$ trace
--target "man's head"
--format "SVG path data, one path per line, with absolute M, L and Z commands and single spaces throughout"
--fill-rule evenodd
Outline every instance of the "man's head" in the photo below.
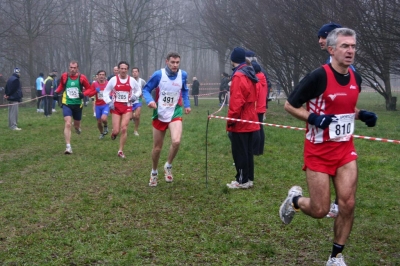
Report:
M 78 62 L 76 60 L 72 60 L 69 65 L 69 73 L 71 76 L 75 76 L 78 72 L 79 68 Z
M 166 63 L 168 67 L 171 71 L 175 73 L 179 71 L 180 59 L 180 55 L 176 52 L 169 52 L 167 55 L 166 59 Z
M 20 70 L 17 66 L 15 69 L 14 67 L 13 73 L 19 76 L 20 76 Z
M 99 70 L 97 73 L 98 82 L 103 83 L 104 83 L 104 82 L 106 79 L 106 71 L 104 70 Z
M 57 69 L 53 69 L 52 72 L 56 77 L 58 74 L 58 73 Z
M 139 77 L 140 71 L 138 67 L 133 67 L 132 70 L 132 76 L 136 79 L 140 78 Z
M 193 81 L 197 80 L 197 77 L 193 77 Z
M 333 30 L 337 28 L 341 28 L 342 26 L 338 24 L 334 23 L 327 23 L 329 24 L 325 24 L 319 29 L 318 34 L 318 42 L 321 48 L 321 50 L 326 50 L 327 48 L 326 39 L 329 33 Z
M 332 63 L 337 63 L 341 66 L 347 67 L 351 65 L 354 61 L 355 54 L 356 50 L 356 34 L 354 30 L 346 28 L 337 28 L 330 32 L 327 38 L 327 49 L 329 53 L 332 57 Z
M 51 78 L 55 78 L 56 76 L 54 72 L 51 72 L 47 75 L 50 76 Z
M 125 61 L 120 61 L 118 64 L 118 70 L 120 77 L 125 79 L 127 76 L 127 75 L 129 68 L 129 64 Z
M 41 73 L 39 73 L 39 77 L 42 77 L 43 79 L 44 75 L 41 71 Z
M 118 65 L 117 67 L 116 65 L 113 69 L 113 72 L 116 77 L 119 73 Z
M 245 54 L 245 50 L 244 49 L 240 47 L 235 47 L 232 52 L 230 57 L 232 64 L 234 67 L 245 62 L 246 62 Z

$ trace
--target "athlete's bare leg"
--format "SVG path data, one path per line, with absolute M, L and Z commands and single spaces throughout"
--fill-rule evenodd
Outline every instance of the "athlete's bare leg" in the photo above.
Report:
M 131 112 L 130 112 L 123 114 L 121 117 L 121 124 L 120 129 L 121 133 L 120 142 L 119 151 L 123 151 L 124 146 L 127 138 L 127 130 L 131 116 Z M 114 123 L 113 126 L 114 128 Z
M 178 152 L 180 144 L 182 133 L 182 122 L 181 120 L 177 120 L 170 123 L 168 127 L 170 131 L 171 137 L 171 145 L 169 150 L 168 159 L 168 163 L 171 165 L 175 157 Z
M 163 146 L 164 139 L 166 132 L 167 131 L 161 131 L 153 127 L 153 141 L 152 160 L 152 169 L 156 170 L 157 169 L 161 151 Z

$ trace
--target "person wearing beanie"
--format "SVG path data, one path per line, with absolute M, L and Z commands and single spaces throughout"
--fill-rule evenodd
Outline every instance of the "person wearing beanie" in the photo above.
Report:
M 266 103 L 266 109 L 268 109 L 268 101 L 270 92 L 272 88 L 272 83 L 271 83 L 267 73 L 265 69 L 259 64 L 258 65 L 260 66 L 261 70 L 261 71 L 264 75 L 266 79 L 267 85 Z M 254 52 L 250 50 L 246 50 L 245 56 L 246 54 L 246 59 L 251 62 L 255 61 L 256 62 L 258 63 L 257 59 L 255 52 Z
M 335 23 L 327 23 L 329 24 L 325 24 L 319 29 L 318 34 L 318 40 L 321 50 L 327 50 L 326 43 L 326 39 L 329 33 L 333 30 L 337 28 L 339 28 L 343 27 L 339 24 Z
M 14 70 L 12 75 L 8 80 L 6 84 L 4 97 L 8 102 L 9 103 L 8 108 L 8 116 L 9 128 L 12 130 L 16 130 L 18 131 L 22 129 L 17 126 L 18 120 L 19 102 L 21 102 L 23 97 L 22 92 L 22 88 L 20 80 L 20 70 L 17 66 Z
M 228 113 L 228 118 L 258 122 L 258 119 L 255 107 L 257 99 L 257 93 L 256 84 L 258 80 L 254 71 L 253 67 L 246 64 L 245 55 L 245 49 L 238 47 L 232 50 L 231 58 L 231 63 L 233 67 L 233 73 L 231 77 L 230 97 Z M 235 180 L 227 184 L 227 187 L 231 189 L 247 189 L 253 187 L 254 175 L 254 165 L 253 144 L 257 139 L 258 134 L 254 133 L 261 129 L 259 124 L 238 121 L 228 120 L 226 128 L 230 137 L 232 154 L 236 170 Z
M 37 105 L 37 111 L 38 113 L 43 112 L 43 104 L 42 91 L 44 79 L 44 75 L 43 73 L 39 73 L 39 75 L 37 78 L 35 83 L 36 87 Z

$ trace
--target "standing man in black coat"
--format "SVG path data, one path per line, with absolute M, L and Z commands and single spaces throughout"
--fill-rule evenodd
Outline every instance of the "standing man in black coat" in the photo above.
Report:
M 16 67 L 13 74 L 8 80 L 5 89 L 5 93 L 4 97 L 8 102 L 9 103 L 8 110 L 8 114 L 9 128 L 12 130 L 21 130 L 21 128 L 18 128 L 17 124 L 18 120 L 18 105 L 22 100 L 22 89 L 20 81 L 20 68 Z
M 194 98 L 195 107 L 196 106 L 198 106 L 198 102 L 199 88 L 200 84 L 196 77 L 193 77 L 192 91 L 192 95 Z

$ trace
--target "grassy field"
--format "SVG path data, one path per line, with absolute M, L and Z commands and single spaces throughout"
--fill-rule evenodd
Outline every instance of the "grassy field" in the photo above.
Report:
M 91 106 L 84 108 L 81 135 L 72 134 L 73 155 L 64 155 L 63 120 L 60 108 L 50 119 L 37 112 L 35 107 L 20 107 L 19 125 L 21 132 L 12 131 L 7 128 L 7 109 L 0 109 L 0 265 L 325 265 L 332 246 L 332 219 L 316 220 L 299 213 L 290 225 L 283 225 L 278 216 L 279 206 L 292 185 L 301 185 L 308 196 L 304 173 L 301 169 L 304 131 L 266 127 L 265 154 L 255 158 L 255 187 L 249 190 L 231 191 L 225 185 L 233 180 L 235 172 L 224 120 L 212 119 L 209 124 L 208 143 L 205 138 L 208 111 L 213 112 L 218 109 L 217 100 L 199 99 L 200 106 L 192 108 L 192 113 L 184 117 L 184 132 L 179 153 L 173 164 L 174 181 L 171 185 L 161 181 L 157 187 L 149 187 L 148 182 L 151 166 L 152 131 L 150 109 L 143 107 L 139 138 L 134 136 L 132 123 L 125 150 L 126 160 L 117 157 L 118 140 L 112 141 L 109 136 L 100 141 Z M 400 181 L 400 144 L 357 139 L 355 143 L 359 157 L 359 181 L 355 223 L 344 253 L 348 265 L 400 265 Z M 359 107 L 376 112 L 379 118 L 376 128 L 368 128 L 358 120 L 354 134 L 400 140 L 400 120 L 398 112 L 386 112 L 381 98 L 373 93 L 361 94 Z M 304 127 L 304 123 L 293 118 L 283 110 L 283 103 L 270 102 L 266 123 Z M 159 172 L 166 159 L 168 147 L 170 143 L 168 134 L 161 157 Z M 206 144 L 208 149 L 208 181 L 206 185 Z M 226 116 L 226 108 L 218 114 Z

